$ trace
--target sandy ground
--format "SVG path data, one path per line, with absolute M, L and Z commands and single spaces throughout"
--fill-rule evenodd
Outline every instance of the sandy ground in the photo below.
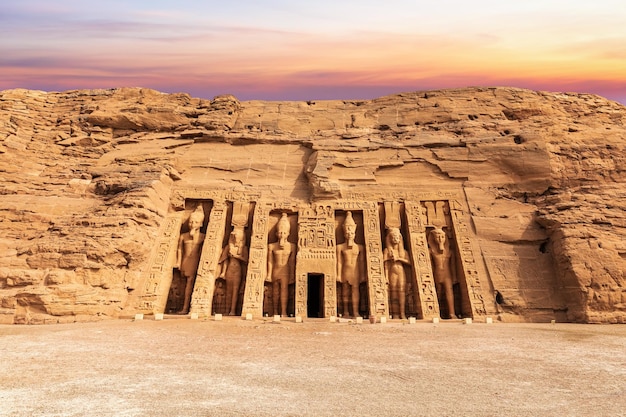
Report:
M 297 324 L 292 318 L 277 323 L 226 318 L 222 321 L 165 318 L 162 322 L 149 319 L 141 321 L 123 320 L 43 326 L 0 326 L 0 416 L 611 416 L 626 415 L 626 325 L 531 324 L 475 323 L 450 322 L 406 324 L 399 322 L 379 324 L 330 323 L 322 319 Z

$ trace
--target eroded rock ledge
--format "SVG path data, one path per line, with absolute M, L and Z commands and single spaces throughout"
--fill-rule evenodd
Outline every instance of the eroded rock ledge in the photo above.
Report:
M 508 321 L 551 320 L 586 322 L 626 322 L 626 130 L 626 107 L 594 95 L 545 93 L 511 88 L 477 88 L 406 93 L 362 101 L 241 102 L 231 95 L 204 101 L 185 94 L 164 94 L 149 89 L 122 89 L 52 93 L 24 90 L 0 91 L 0 323 L 51 323 L 125 316 L 140 312 L 155 313 L 167 300 L 146 304 L 148 287 L 168 219 L 180 219 L 172 239 L 177 239 L 192 208 L 210 194 L 212 204 L 225 204 L 225 214 L 230 220 L 236 197 L 249 195 L 257 205 L 305 215 L 308 206 L 329 205 L 342 220 L 351 200 L 376 204 L 382 214 L 385 201 L 400 204 L 404 236 L 412 233 L 407 205 L 415 199 L 426 214 L 425 201 L 435 201 L 438 190 L 460 198 L 442 197 L 448 210 L 461 212 L 469 221 L 469 235 L 479 277 L 473 293 L 485 308 L 479 312 L 463 307 L 464 315 L 477 319 L 488 316 Z M 158 272 L 172 283 L 173 251 Z M 379 245 L 385 247 L 385 216 L 381 214 Z M 254 230 L 247 230 L 247 241 L 254 240 Z M 227 235 L 216 244 L 227 245 Z M 463 249 L 457 240 L 457 254 Z

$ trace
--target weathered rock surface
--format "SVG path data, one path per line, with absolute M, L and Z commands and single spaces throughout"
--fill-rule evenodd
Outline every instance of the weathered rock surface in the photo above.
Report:
M 407 93 L 363 101 L 277 102 L 256 101 L 241 102 L 231 95 L 203 101 L 184 94 L 163 94 L 149 89 L 121 89 L 52 93 L 23 90 L 0 91 L 0 323 L 35 323 L 64 322 L 133 314 L 166 216 L 170 211 L 184 208 L 174 191 L 182 187 L 262 193 L 278 200 L 316 201 L 341 198 L 356 193 L 392 195 L 396 190 L 457 187 L 463 190 L 484 269 L 483 288 L 499 291 L 499 305 L 490 290 L 483 294 L 488 313 L 509 321 L 555 319 L 582 322 L 626 322 L 626 107 L 600 97 L 583 94 L 554 94 L 510 88 L 478 88 Z

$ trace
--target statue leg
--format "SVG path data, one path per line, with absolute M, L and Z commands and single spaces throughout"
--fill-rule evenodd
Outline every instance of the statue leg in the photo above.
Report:
M 456 318 L 454 303 L 454 297 L 453 288 L 451 280 L 447 279 L 444 283 L 445 296 L 447 305 L 448 306 L 449 318 Z
M 275 315 L 280 314 L 279 308 L 280 296 L 280 281 L 277 280 L 272 283 L 272 294 L 273 314 Z
M 225 287 L 226 287 L 224 295 L 225 306 L 224 307 L 220 312 L 228 313 L 229 312 L 231 308 L 232 288 L 231 282 L 228 281 L 230 280 L 225 280 Z
M 181 312 L 185 314 L 189 313 L 191 298 L 192 291 L 193 287 L 193 283 L 194 281 L 193 277 L 184 277 L 186 278 L 186 282 L 183 308 Z
M 285 316 L 286 318 L 287 314 L 287 308 L 289 295 L 288 292 L 289 287 L 288 284 L 288 279 L 287 281 L 286 279 L 281 282 L 280 287 L 281 310 L 281 315 Z
M 406 303 L 406 292 L 404 283 L 405 279 L 406 278 L 402 276 L 401 278 L 400 276 L 401 281 L 399 286 L 398 295 L 399 312 L 401 320 L 402 319 L 406 319 L 405 305 Z
M 346 317 L 349 316 L 349 285 L 347 282 L 342 282 L 342 315 Z
M 236 314 L 237 302 L 239 290 L 240 282 L 236 280 L 233 280 L 228 287 L 232 288 L 231 291 L 231 297 L 229 301 L 230 309 L 229 307 L 229 312 L 228 314 L 232 316 Z
M 359 316 L 359 296 L 360 298 L 358 282 L 356 285 L 351 285 L 352 305 L 352 309 L 353 315 L 355 318 Z
M 396 306 L 398 303 L 398 291 L 396 287 L 391 285 L 390 292 L 390 293 L 389 313 L 393 316 L 397 311 Z

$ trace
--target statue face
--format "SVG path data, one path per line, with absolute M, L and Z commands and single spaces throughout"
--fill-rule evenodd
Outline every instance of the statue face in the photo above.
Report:
M 188 223 L 190 230 L 199 230 L 202 225 L 202 221 L 195 216 L 191 216 L 189 219 Z
M 434 230 L 433 233 L 434 237 L 436 242 L 441 245 L 441 244 L 445 243 L 446 235 L 444 234 L 446 233 L 441 230 Z
M 344 231 L 345 236 L 346 240 L 354 240 L 355 238 L 355 230 L 351 229 L 353 228 L 349 228 Z
M 234 243 L 240 243 L 243 241 L 244 235 L 243 230 L 239 229 L 236 229 L 231 232 L 231 236 Z
M 394 244 L 399 244 L 401 240 L 401 235 L 399 230 L 400 229 L 394 228 L 389 231 L 391 242 Z
M 288 238 L 289 234 L 289 232 L 285 230 L 279 229 L 277 231 L 277 236 L 279 240 L 283 240 Z

